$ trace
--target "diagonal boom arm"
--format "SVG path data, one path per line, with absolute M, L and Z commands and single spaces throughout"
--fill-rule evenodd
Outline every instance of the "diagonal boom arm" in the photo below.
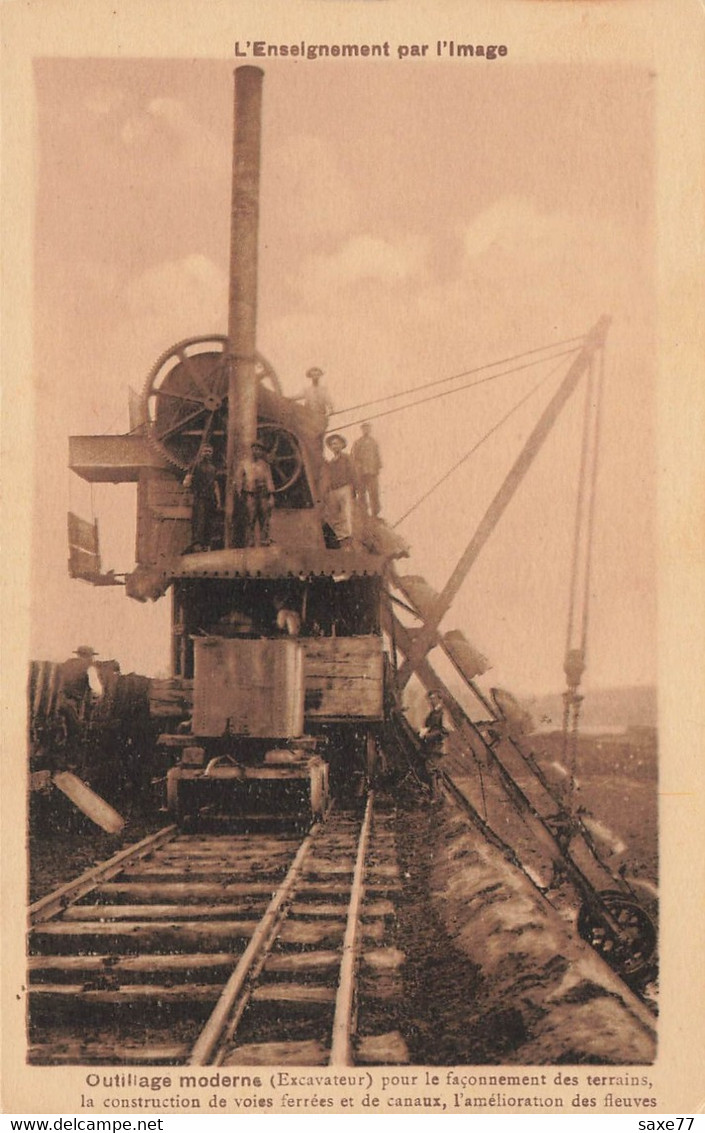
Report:
M 476 531 L 434 606 L 433 610 L 423 626 L 414 637 L 409 653 L 398 673 L 399 689 L 404 687 L 419 663 L 433 646 L 440 622 L 452 604 L 468 573 L 496 526 L 545 441 L 560 413 L 587 369 L 596 350 L 603 345 L 610 321 L 610 316 L 602 316 L 586 337 L 580 352 L 574 360 L 560 386 L 545 409 L 487 510 Z

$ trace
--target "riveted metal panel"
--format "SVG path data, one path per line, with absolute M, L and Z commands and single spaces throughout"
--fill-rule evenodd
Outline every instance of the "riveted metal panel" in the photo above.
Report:
M 262 738 L 284 738 L 300 736 L 303 732 L 304 658 L 303 648 L 298 641 L 277 639 L 226 639 L 218 637 L 194 638 L 195 673 L 194 688 L 193 733 L 198 736 L 243 735 Z

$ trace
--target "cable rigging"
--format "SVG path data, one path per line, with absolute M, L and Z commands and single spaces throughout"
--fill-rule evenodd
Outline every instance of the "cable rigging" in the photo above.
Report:
M 497 422 L 437 481 L 404 513 L 392 524 L 392 528 L 396 528 L 410 515 L 465 462 L 516 412 L 541 388 L 552 378 L 560 367 L 556 366 L 536 384 Z
M 572 348 L 544 358 L 536 359 L 524 364 L 458 387 L 422 398 L 408 404 L 379 412 L 351 421 L 346 422 L 336 428 L 343 429 L 384 417 L 440 399 L 486 383 L 507 375 L 525 370 L 541 364 L 566 357 L 576 352 L 577 347 Z
M 586 663 L 594 540 L 595 508 L 605 369 L 604 347 L 600 351 L 598 365 L 591 363 L 587 382 L 572 552 L 564 670 L 566 678 L 566 689 L 563 695 L 562 749 L 563 759 L 569 770 L 569 798 L 573 798 L 576 785 L 578 734 L 580 710 L 583 698 L 579 690 Z
M 331 416 L 337 416 L 401 397 L 464 377 L 514 361 L 527 356 L 540 353 L 570 344 L 575 344 L 574 349 L 583 341 L 585 335 L 581 335 L 548 345 L 528 350 L 488 363 L 483 364 L 444 378 L 436 379 L 405 390 L 389 394 L 333 412 Z M 506 371 L 510 373 L 514 371 Z

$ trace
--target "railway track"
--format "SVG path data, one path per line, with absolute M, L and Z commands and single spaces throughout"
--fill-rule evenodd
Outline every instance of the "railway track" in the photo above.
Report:
M 184 834 L 174 826 L 165 828 L 33 904 L 29 912 L 29 1062 L 39 1065 L 76 1064 L 125 1065 L 299 1064 L 314 1065 L 407 1060 L 403 1040 L 388 1028 L 395 1001 L 401 1001 L 401 954 L 394 946 L 394 901 L 400 889 L 394 846 L 393 814 L 369 797 L 364 814 L 334 810 L 302 838 L 290 830 Z

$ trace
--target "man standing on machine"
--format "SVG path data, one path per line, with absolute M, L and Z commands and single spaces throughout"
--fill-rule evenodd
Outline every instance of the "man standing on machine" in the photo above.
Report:
M 245 546 L 252 547 L 256 545 L 256 529 L 259 525 L 259 546 L 269 546 L 271 542 L 270 535 L 270 523 L 274 502 L 274 485 L 270 466 L 266 458 L 266 450 L 263 444 L 255 440 L 251 446 L 252 452 L 251 457 L 243 459 L 238 467 L 236 477 L 236 490 L 242 502 L 246 521 Z

